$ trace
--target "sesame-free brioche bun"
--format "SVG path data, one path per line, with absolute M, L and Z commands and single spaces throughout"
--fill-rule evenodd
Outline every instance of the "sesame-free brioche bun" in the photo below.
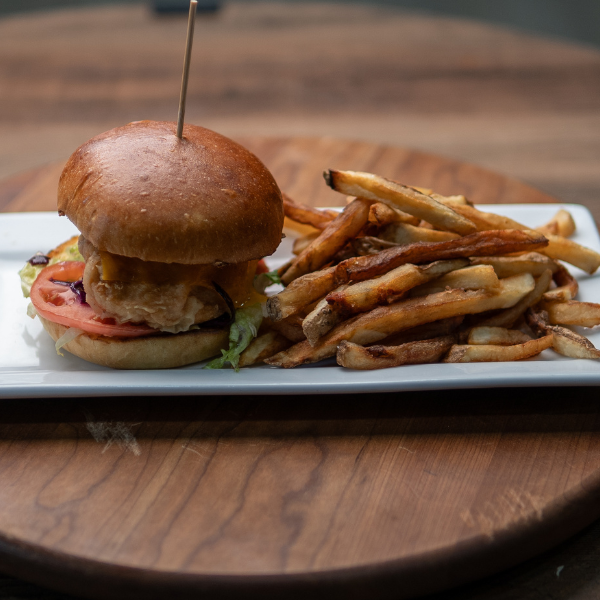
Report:
M 232 140 L 200 126 L 184 125 L 183 139 L 176 138 L 176 122 L 139 121 L 110 130 L 91 139 L 78 148 L 69 159 L 60 178 L 58 193 L 58 211 L 69 218 L 87 239 L 98 249 L 119 255 L 157 262 L 191 264 L 238 263 L 260 258 L 272 254 L 280 243 L 283 223 L 282 195 L 271 174 L 256 156 Z
M 119 338 L 82 334 L 65 344 L 63 348 L 72 354 L 90 362 L 116 369 L 153 369 L 174 368 L 202 361 L 220 354 L 220 350 L 228 347 L 228 330 L 204 329 L 176 334 L 167 334 L 134 338 Z M 57 340 L 69 329 L 65 326 L 51 321 L 38 315 L 43 326 L 53 339 Z

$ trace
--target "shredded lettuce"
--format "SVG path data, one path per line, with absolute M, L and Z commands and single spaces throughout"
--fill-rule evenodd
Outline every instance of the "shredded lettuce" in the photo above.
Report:
M 229 350 L 221 350 L 222 356 L 212 360 L 203 368 L 214 369 L 224 368 L 226 363 L 230 363 L 235 370 L 239 372 L 239 361 L 241 353 L 245 350 L 256 335 L 262 322 L 262 309 L 260 304 L 254 304 L 237 310 L 234 323 L 231 326 L 229 336 Z
M 31 302 L 29 302 L 27 308 L 27 314 L 31 319 L 35 319 L 36 315 L 37 317 L 37 312 L 35 308 Z
M 50 259 L 48 265 L 31 265 L 28 261 L 19 272 L 21 280 L 21 286 L 22 292 L 25 298 L 29 298 L 31 287 L 39 274 L 46 266 L 52 265 L 58 262 L 69 261 L 82 261 L 84 260 L 79 251 L 76 237 L 74 243 L 64 247 Z
M 282 282 L 278 273 L 277 270 L 274 270 L 269 272 L 259 274 L 255 276 L 253 285 L 257 292 L 264 295 L 266 289 L 272 285 L 277 284 L 282 285 Z
M 56 340 L 55 344 L 55 348 L 58 355 L 63 356 L 65 355 L 59 350 L 64 346 L 80 335 L 84 333 L 84 331 L 80 329 L 76 328 L 68 328 L 64 334 Z
M 38 265 L 34 266 L 28 263 L 27 262 L 19 272 L 19 275 L 21 279 L 21 289 L 24 297 L 29 299 L 31 287 L 38 275 L 44 267 L 43 265 Z

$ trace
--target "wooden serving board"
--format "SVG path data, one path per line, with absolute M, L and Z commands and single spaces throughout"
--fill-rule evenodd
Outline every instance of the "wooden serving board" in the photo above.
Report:
M 74 594 L 94 598 L 270 598 L 275 597 L 406 598 L 443 589 L 497 571 L 539 553 L 578 531 L 600 515 L 600 420 L 596 388 L 511 389 L 300 397 L 94 398 L 3 401 L 0 425 L 0 571 Z M 549 197 L 525 185 L 470 165 L 407 150 L 329 139 L 282 139 L 243 139 L 273 171 L 283 190 L 300 201 L 319 205 L 336 205 L 344 200 L 323 185 L 320 172 L 327 167 L 367 170 L 445 193 L 464 193 L 477 202 L 552 202 Z M 51 210 L 59 169 L 51 165 L 0 184 L 0 206 L 5 210 Z

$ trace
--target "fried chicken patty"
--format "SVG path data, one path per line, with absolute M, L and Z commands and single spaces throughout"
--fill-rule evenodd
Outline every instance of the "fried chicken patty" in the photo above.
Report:
M 198 285 L 183 283 L 133 283 L 102 280 L 102 265 L 99 251 L 87 240 L 80 236 L 79 249 L 86 262 L 83 281 L 87 302 L 101 318 L 113 318 L 119 323 L 144 323 L 161 331 L 175 333 L 186 331 L 193 325 L 207 321 L 221 315 L 226 309 L 224 301 L 214 289 Z

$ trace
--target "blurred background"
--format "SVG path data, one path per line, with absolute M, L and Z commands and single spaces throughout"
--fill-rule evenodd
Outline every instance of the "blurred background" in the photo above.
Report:
M 479 19 L 583 42 L 600 45 L 600 3 L 590 0 L 505 0 L 501 2 L 489 0 L 403 0 L 345 0 L 348 2 L 387 5 L 434 13 Z M 61 7 L 72 7 L 95 6 L 102 4 L 133 4 L 140 0 L 0 0 L 0 14 L 45 10 Z M 156 0 L 150 3 L 153 8 L 163 12 L 170 11 L 187 10 L 187 2 L 183 0 Z M 200 0 L 199 9 L 216 10 L 223 4 L 220 0 Z
M 477 0 L 391 0 L 376 2 L 236 1 L 201 0 L 191 70 L 186 119 L 232 136 L 328 136 L 415 148 L 472 162 L 526 181 L 565 201 L 592 202 L 600 196 L 600 3 L 583 0 L 507 0 L 500 2 Z M 49 162 L 64 161 L 77 146 L 96 133 L 136 119 L 176 120 L 188 1 L 0 0 L 0 178 L 10 177 Z

